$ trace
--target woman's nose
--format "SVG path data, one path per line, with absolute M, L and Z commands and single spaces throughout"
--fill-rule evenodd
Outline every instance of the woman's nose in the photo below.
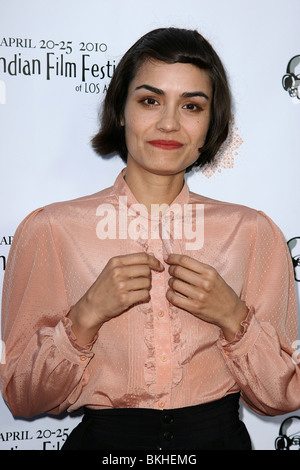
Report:
M 178 131 L 180 127 L 180 123 L 179 114 L 177 109 L 172 107 L 165 107 L 162 111 L 159 119 L 157 123 L 157 128 L 162 131 L 167 132 Z

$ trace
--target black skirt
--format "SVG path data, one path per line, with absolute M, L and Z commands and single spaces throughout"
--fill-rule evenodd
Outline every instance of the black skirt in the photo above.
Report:
M 130 408 L 95 410 L 85 408 L 82 422 L 73 430 L 61 450 L 165 450 L 251 450 L 251 441 L 247 430 L 243 422 L 239 418 L 239 394 L 230 394 L 219 400 L 195 406 L 166 410 L 159 410 L 140 408 Z

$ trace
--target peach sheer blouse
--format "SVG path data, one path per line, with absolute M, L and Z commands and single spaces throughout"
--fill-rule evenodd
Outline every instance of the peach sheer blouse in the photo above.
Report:
M 204 244 L 199 249 L 186 251 L 186 240 L 169 237 L 170 250 L 187 254 L 214 267 L 249 307 L 248 317 L 243 323 L 243 330 L 231 343 L 225 340 L 217 326 L 203 322 L 187 312 L 171 306 L 165 298 L 168 281 L 168 269 L 161 273 L 153 272 L 150 302 L 134 306 L 118 317 L 104 324 L 92 342 L 84 347 L 77 344 L 67 314 L 70 308 L 89 288 L 111 257 L 123 254 L 144 251 L 151 252 L 162 261 L 165 247 L 162 237 L 151 237 L 150 213 L 139 211 L 140 237 L 117 236 L 104 239 L 99 239 L 99 208 L 113 208 L 118 216 L 127 212 L 132 220 L 137 216 L 132 209 L 137 202 L 128 187 L 121 172 L 113 186 L 96 194 L 68 202 L 56 203 L 34 211 L 18 226 L 10 253 L 4 281 L 2 305 L 2 332 L 6 355 L 5 363 L 1 364 L 1 384 L 3 396 L 14 415 L 31 416 L 44 412 L 56 413 L 75 410 L 84 405 L 92 408 L 139 407 L 159 409 L 183 407 L 208 402 L 239 391 L 244 402 L 258 413 L 272 415 L 288 412 L 300 408 L 300 369 L 293 357 L 293 343 L 297 338 L 297 308 L 292 265 L 286 242 L 278 227 L 263 213 L 246 207 L 205 198 L 189 191 L 186 184 L 173 204 L 173 223 L 184 204 L 201 205 L 204 210 Z

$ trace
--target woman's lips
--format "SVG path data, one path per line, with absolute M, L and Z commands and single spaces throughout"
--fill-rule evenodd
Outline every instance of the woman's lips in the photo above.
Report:
M 167 150 L 172 150 L 177 149 L 183 146 L 184 145 L 180 142 L 173 140 L 163 140 L 159 139 L 161 140 L 154 140 L 148 141 L 149 144 L 155 147 L 156 147 Z

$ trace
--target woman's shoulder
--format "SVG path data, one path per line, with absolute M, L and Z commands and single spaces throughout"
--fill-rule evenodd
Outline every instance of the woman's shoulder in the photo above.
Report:
M 113 196 L 112 191 L 112 187 L 109 187 L 92 194 L 64 201 L 56 201 L 39 207 L 29 212 L 19 224 L 17 231 L 23 230 L 28 230 L 35 231 L 48 225 L 56 225 L 60 223 L 66 224 L 68 220 L 73 219 L 82 220 L 85 214 L 87 215 L 91 212 L 95 212 L 99 204 L 109 201 Z
M 260 212 L 261 211 L 249 206 L 237 203 L 210 198 L 193 192 L 190 192 L 189 202 L 193 204 L 197 204 L 198 203 L 203 204 L 209 208 L 225 212 L 230 212 L 234 213 L 239 212 L 245 215 L 257 217 Z
M 251 207 L 250 206 L 237 203 L 219 200 L 203 196 L 193 192 L 190 192 L 189 202 L 195 204 L 200 203 L 205 205 L 204 213 L 214 215 L 221 219 L 224 217 L 229 219 L 227 220 L 239 220 L 249 224 L 248 226 L 256 227 L 257 232 L 281 232 L 280 228 L 274 220 L 267 214 L 263 210 Z
M 59 212 L 60 213 L 65 210 L 69 210 L 71 208 L 78 209 L 82 207 L 84 208 L 89 206 L 93 207 L 97 204 L 103 202 L 107 199 L 111 198 L 113 195 L 113 187 L 109 187 L 98 191 L 98 192 L 72 199 L 63 201 L 54 202 L 44 206 L 42 209 L 46 211 L 49 215 L 53 213 Z

